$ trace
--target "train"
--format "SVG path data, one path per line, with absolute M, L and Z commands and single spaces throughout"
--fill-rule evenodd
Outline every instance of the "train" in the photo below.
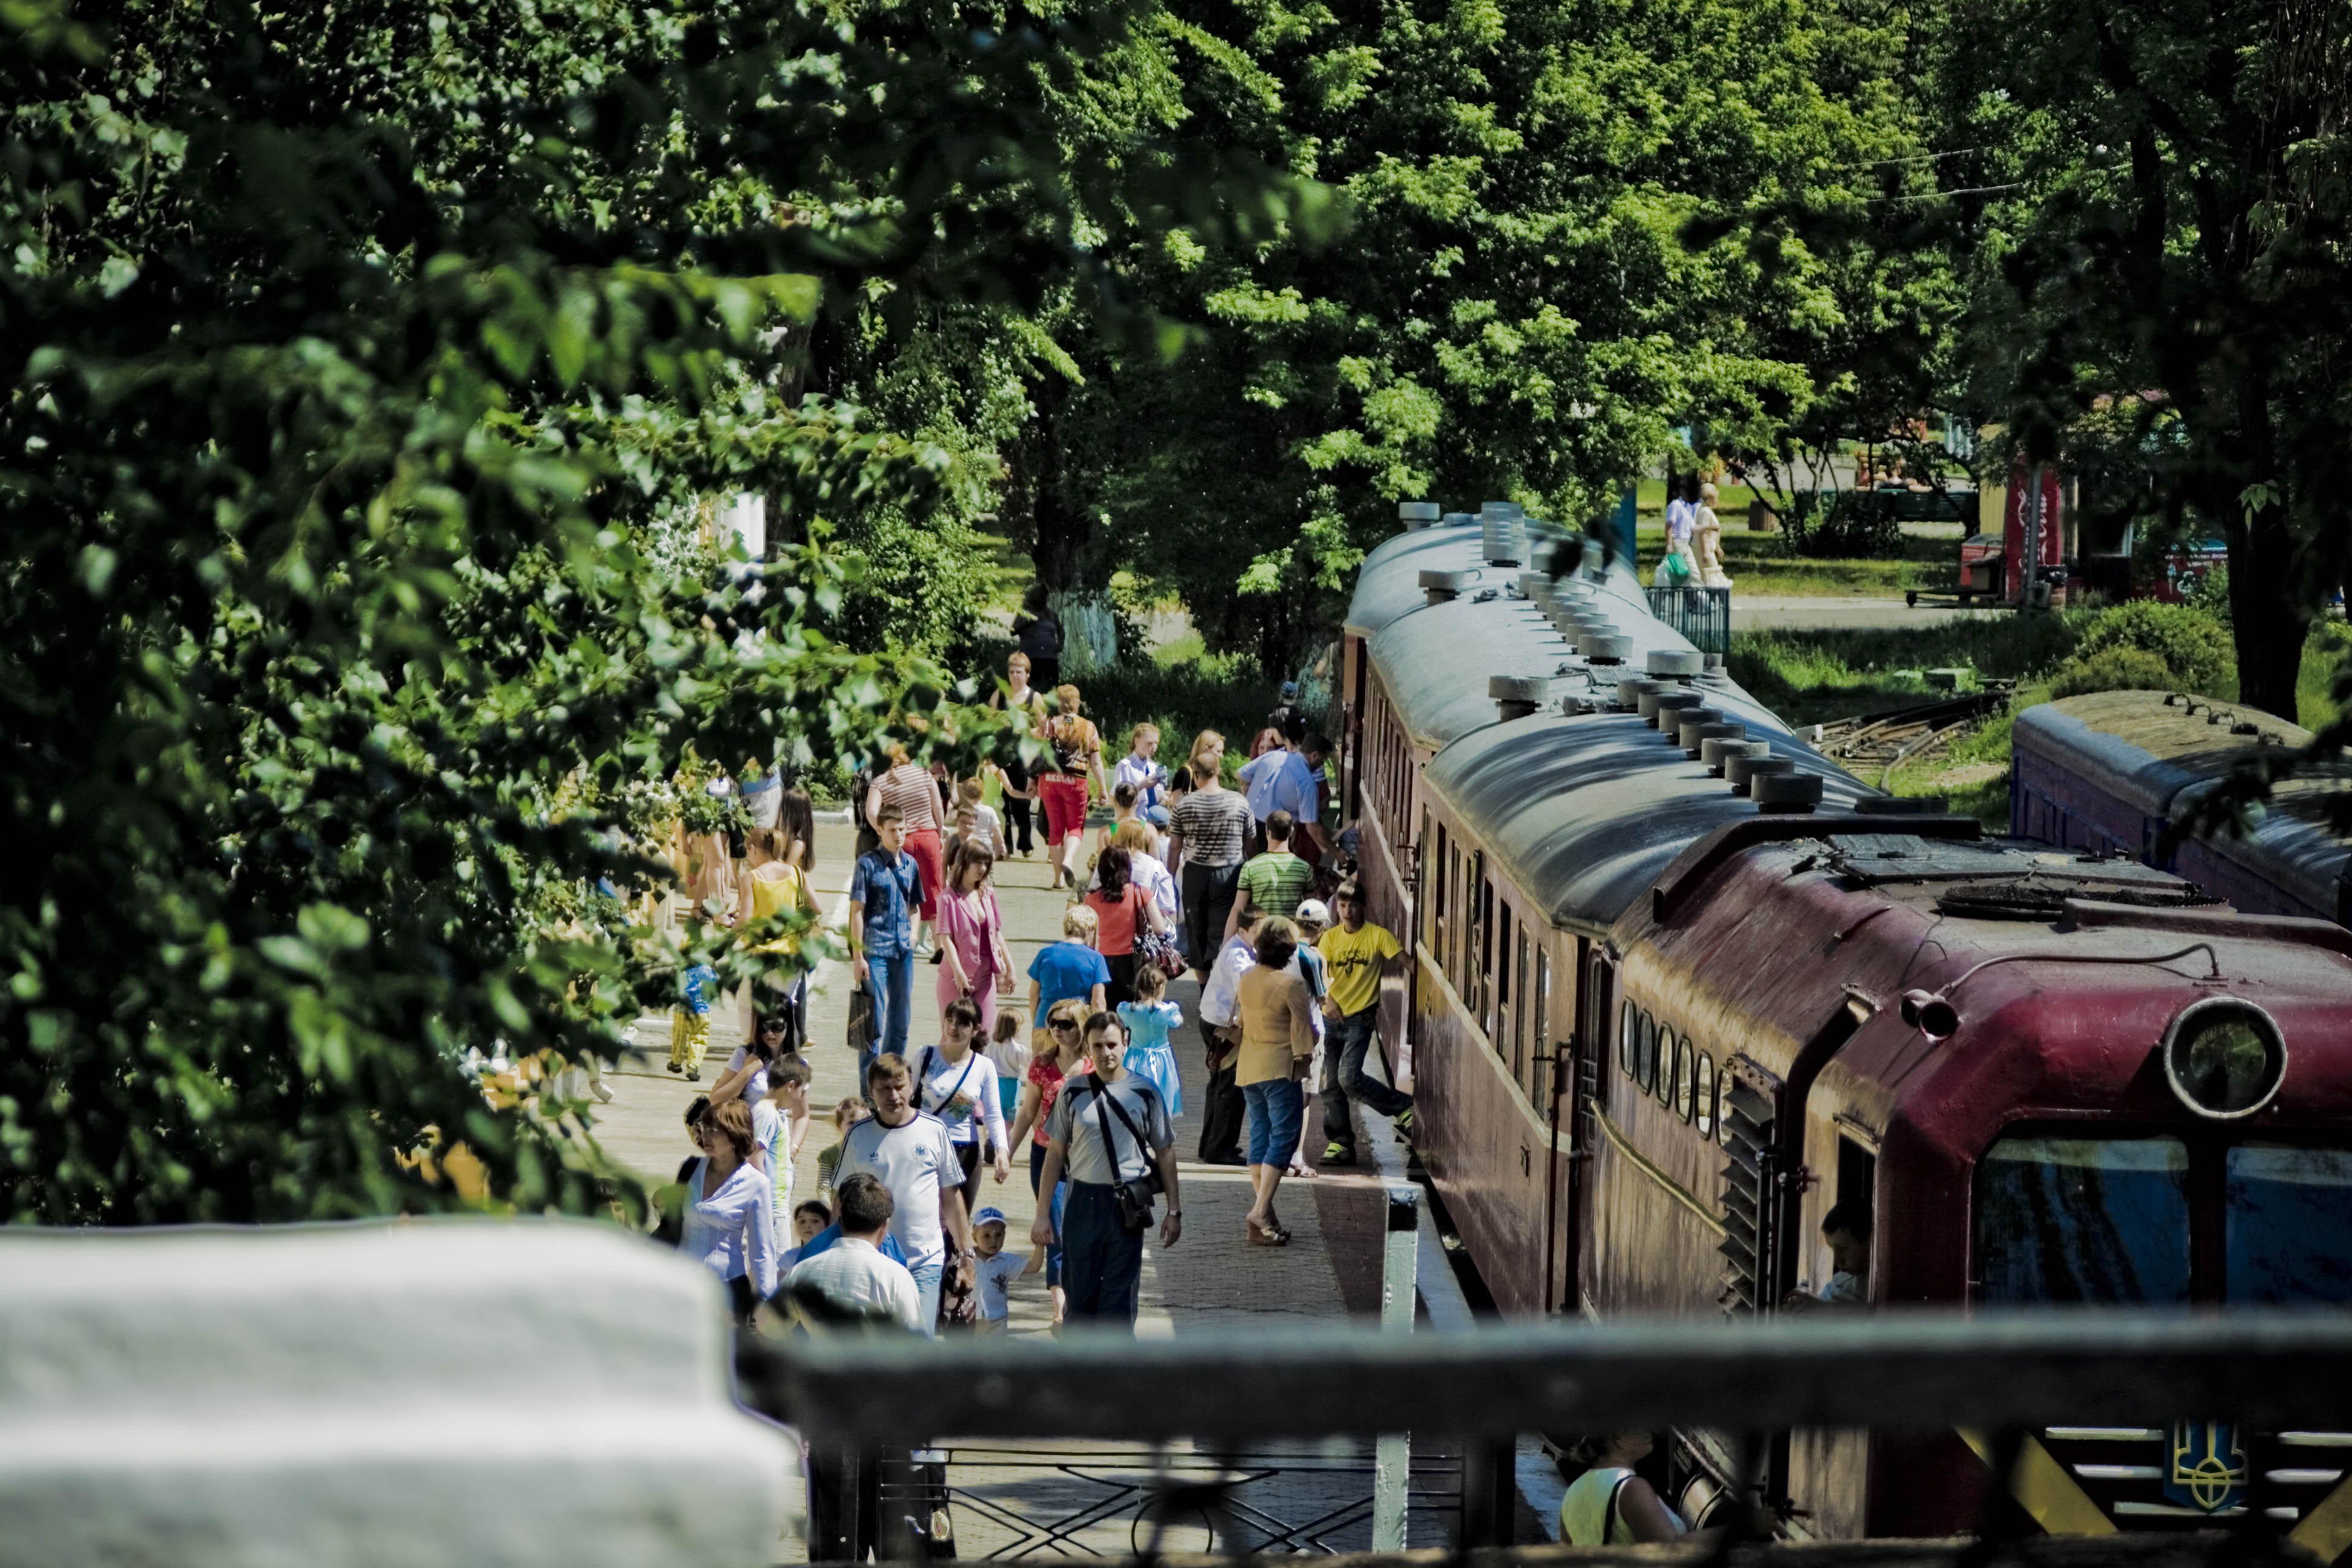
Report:
M 1368 901 L 1411 956 L 1383 1000 L 1381 1046 L 1416 1094 L 1415 1150 L 1499 1310 L 1591 1319 L 1771 1313 L 1822 1300 L 1837 1265 L 1822 1224 L 1832 1209 L 1866 1217 L 1867 1265 L 1845 1280 L 1846 1311 L 1930 1305 L 2328 1303 L 2352 1296 L 2352 1056 L 2336 1043 L 2352 1011 L 2352 931 L 2303 913 L 2246 910 L 2115 843 L 1986 836 L 1976 820 L 1885 795 L 1841 771 L 1659 620 L 1624 560 L 1497 502 L 1467 515 L 1408 502 L 1402 531 L 1364 561 L 1341 640 L 1341 784 Z M 2253 1433 L 2186 1421 L 2169 1431 L 2058 1427 L 2032 1435 L 2011 1487 L 2047 1530 L 2189 1529 L 2246 1519 L 2330 1561 L 2352 1542 L 2351 1432 Z M 1790 1431 L 1769 1445 L 1763 1492 L 1791 1537 L 1926 1536 L 1972 1529 L 1991 1482 L 1981 1436 Z M 1738 1457 L 1717 1434 L 1678 1432 L 1652 1461 L 1666 1495 L 1700 1521 L 1739 1488 Z

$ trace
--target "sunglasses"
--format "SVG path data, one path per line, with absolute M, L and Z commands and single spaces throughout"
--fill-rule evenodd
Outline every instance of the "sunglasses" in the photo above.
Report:
M 1048 1028 L 1054 1032 L 1076 1032 L 1079 1026 L 1075 1022 L 1065 1020 L 1056 1020 L 1049 1023 Z

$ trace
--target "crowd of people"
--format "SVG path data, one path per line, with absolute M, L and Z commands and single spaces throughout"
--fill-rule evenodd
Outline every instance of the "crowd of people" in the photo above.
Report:
M 1327 828 L 1328 743 L 1310 730 L 1290 686 L 1244 757 L 1228 763 L 1224 736 L 1204 730 L 1175 767 L 1161 761 L 1159 728 L 1136 724 L 1113 762 L 1074 684 L 1032 685 L 1045 654 L 1027 647 L 1013 654 L 992 701 L 1035 746 L 964 779 L 887 744 L 851 793 L 859 841 L 846 900 L 857 1081 L 830 1110 L 836 1142 L 817 1155 L 818 1192 L 794 1199 L 792 1168 L 812 1121 L 804 984 L 754 999 L 747 1037 L 687 1119 L 696 1153 L 680 1168 L 678 1240 L 726 1280 L 746 1321 L 761 1301 L 832 1291 L 835 1309 L 881 1309 L 921 1332 L 1002 1328 L 1018 1279 L 1041 1275 L 1054 1321 L 1135 1321 L 1141 1240 L 1155 1223 L 1167 1247 L 1182 1233 L 1173 1147 L 1187 1108 L 1179 1054 L 1185 1016 L 1170 986 L 1188 972 L 1201 988 L 1195 1020 L 1205 1071 L 1197 1158 L 1250 1168 L 1253 1197 L 1238 1242 L 1279 1247 L 1291 1239 L 1276 1206 L 1283 1182 L 1355 1160 L 1354 1102 L 1411 1131 L 1411 1098 L 1366 1071 L 1382 974 L 1402 957 L 1396 937 L 1369 921 Z M 786 791 L 771 825 L 751 830 L 732 883 L 706 877 L 699 913 L 734 924 L 813 907 L 814 816 L 804 795 Z M 1016 970 L 992 879 L 1000 860 L 1042 852 L 1065 905 L 1060 935 Z M 718 987 L 703 969 L 688 974 L 671 1069 L 698 1080 Z M 1036 1212 L 1029 1249 L 1007 1251 L 1003 1213 L 984 1201 L 1024 1152 Z M 842 1206 L 858 1177 L 878 1182 L 889 1210 L 869 1252 L 835 1250 L 870 1231 L 877 1198 Z M 1308 1102 L 1320 1095 L 1321 1160 L 1310 1159 Z M 912 1294 L 875 1282 L 897 1268 Z M 917 969 L 936 970 L 922 1008 Z M 1089 828 L 1097 803 L 1111 820 Z

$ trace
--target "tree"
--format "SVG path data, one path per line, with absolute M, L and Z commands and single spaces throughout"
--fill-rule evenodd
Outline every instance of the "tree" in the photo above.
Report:
M 786 401 L 813 324 L 881 300 L 886 321 L 952 306 L 1032 309 L 1049 292 L 1099 297 L 1108 279 L 1076 218 L 1090 205 L 1196 213 L 1290 196 L 1179 145 L 1081 158 L 1055 139 L 1044 95 L 1130 23 L 928 6 L 842 21 L 784 3 L 667 12 L 589 0 L 452 12 L 362 2 L 290 19 L 241 5 L 114 9 L 101 29 L 47 0 L 0 5 L 0 723 L 11 856 L 0 884 L 0 1143 L 9 1217 L 63 1223 L 279 1219 L 446 1206 L 456 1195 L 411 1154 L 462 1140 L 502 1204 L 595 1210 L 617 1186 L 583 1110 L 552 1100 L 493 1110 L 464 1068 L 470 1047 L 610 1055 L 640 1008 L 676 997 L 685 965 L 709 958 L 730 984 L 766 964 L 716 936 L 665 942 L 590 889 L 656 873 L 623 841 L 631 793 L 699 758 L 786 765 L 864 749 L 885 724 L 923 752 L 996 743 L 933 664 L 837 640 L 851 574 L 827 540 L 886 516 L 917 526 L 964 482 L 952 454 L 835 400 Z M 806 538 L 764 567 L 691 547 L 698 505 L 743 489 L 781 496 Z
M 1889 81 L 1905 55 L 1905 22 L 1873 6 L 1591 4 L 1521 9 L 1390 0 L 1342 12 L 1263 3 L 1240 12 L 1179 5 L 1186 126 L 1199 135 L 1331 184 L 1350 204 L 1349 244 L 1320 247 L 1291 235 L 1238 248 L 1180 231 L 1127 243 L 1117 260 L 1134 291 L 1197 326 L 1174 362 L 1115 342 L 1073 345 L 1087 377 L 1052 408 L 1052 514 L 1087 532 L 1057 547 L 1097 580 L 1126 565 L 1179 591 L 1211 641 L 1284 664 L 1330 621 L 1356 561 L 1391 528 L 1397 499 L 1513 499 L 1576 522 L 1603 507 L 1694 418 L 1763 449 L 1827 401 L 1852 396 L 1857 364 L 1892 362 L 1945 331 L 1955 306 L 1939 257 L 1817 252 L 1787 223 L 1685 243 L 1694 221 L 1761 206 L 1876 198 L 1888 188 L 1879 161 L 1912 151 L 1914 113 Z
M 2326 597 L 2343 583 L 2352 542 L 2352 501 L 2339 475 L 2352 426 L 2352 289 L 2347 289 L 2346 96 L 2348 27 L 2342 5 L 2314 0 L 2276 4 L 2216 0 L 2096 0 L 2085 5 L 1980 0 L 1957 9 L 1940 59 L 1952 147 L 1975 149 L 1970 182 L 2000 191 L 1972 253 L 1989 384 L 2004 404 L 2030 458 L 2051 458 L 2094 412 L 2100 442 L 2141 452 L 2150 476 L 2142 520 L 2173 531 L 2213 529 L 2227 541 L 2241 692 L 2250 704 L 2291 716 L 2305 636 Z

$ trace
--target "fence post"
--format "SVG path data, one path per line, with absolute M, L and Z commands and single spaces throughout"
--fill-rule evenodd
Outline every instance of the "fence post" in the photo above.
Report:
M 1390 1184 L 1387 1191 L 1381 1322 L 1384 1332 L 1411 1333 L 1413 1325 L 1417 1295 L 1419 1191 L 1410 1184 Z M 1382 1434 L 1376 1438 L 1371 1550 L 1378 1552 L 1401 1552 L 1406 1548 L 1406 1523 L 1410 1485 L 1410 1435 Z

